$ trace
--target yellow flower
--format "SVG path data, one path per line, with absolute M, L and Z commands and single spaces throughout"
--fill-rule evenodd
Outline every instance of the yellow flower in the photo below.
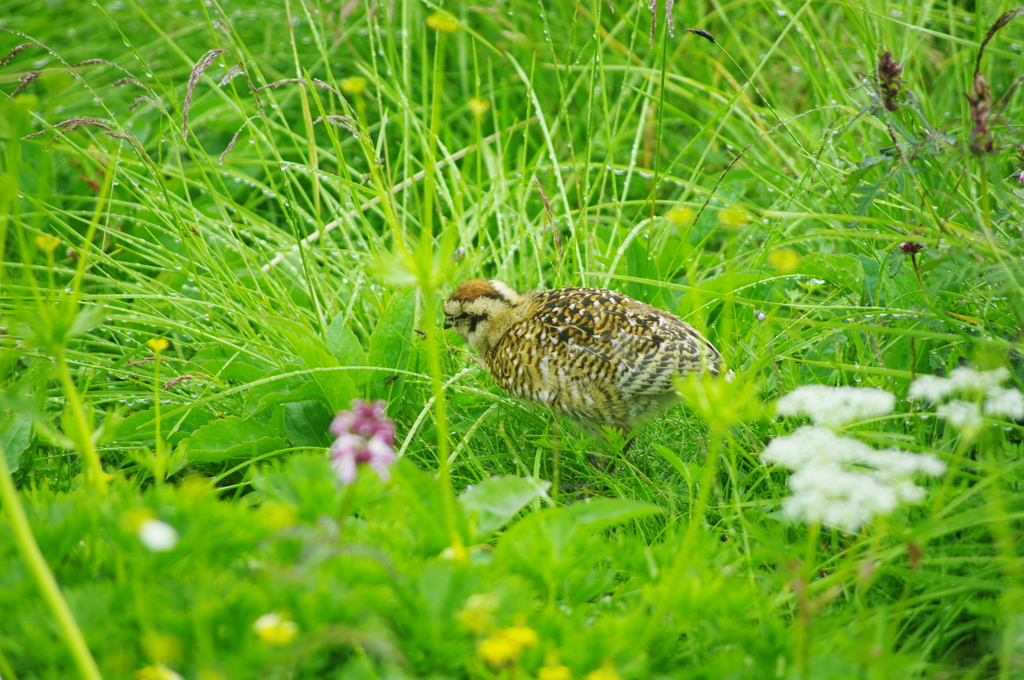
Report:
M 768 262 L 774 269 L 783 274 L 790 274 L 798 270 L 800 258 L 798 252 L 791 248 L 784 247 L 773 249 L 768 256 Z
M 147 345 L 153 350 L 154 354 L 159 354 L 168 349 L 170 345 L 169 341 L 164 338 L 152 338 L 147 341 Z
M 614 663 L 610 661 L 606 661 L 601 668 L 591 672 L 584 676 L 584 680 L 622 680 L 615 669 Z
M 482 118 L 485 113 L 490 109 L 491 104 L 489 100 L 475 97 L 468 99 L 467 106 L 471 113 L 477 118 Z
M 687 206 L 682 208 L 675 208 L 669 211 L 666 215 L 667 219 L 674 225 L 678 227 L 682 227 L 690 225 L 694 219 L 695 213 L 690 207 Z
M 499 633 L 488 638 L 481 642 L 477 649 L 477 654 L 490 665 L 496 668 L 512 662 L 518 657 L 520 650 L 513 642 L 500 633 Z
M 460 622 L 468 628 L 475 634 L 479 635 L 492 625 L 492 615 L 498 604 L 497 598 L 493 594 L 486 593 L 482 594 L 475 594 L 469 597 L 464 607 L 457 616 Z
M 299 630 L 296 623 L 273 611 L 260 617 L 254 622 L 253 627 L 262 641 L 270 645 L 285 645 L 291 642 Z
M 47 255 L 51 255 L 56 248 L 60 245 L 61 241 L 59 238 L 46 234 L 41 234 L 35 237 L 35 241 L 36 247 Z
M 157 518 L 155 513 L 151 508 L 145 507 L 141 507 L 128 510 L 121 515 L 120 522 L 122 529 L 131 534 L 137 534 L 141 528 L 143 524 Z
M 572 672 L 568 667 L 561 664 L 557 649 L 549 649 L 545 655 L 544 666 L 538 670 L 538 680 L 571 680 L 572 676 Z
M 342 92 L 346 94 L 355 96 L 360 95 L 365 91 L 367 84 L 366 78 L 354 76 L 342 80 L 340 84 Z
M 96 483 L 96 479 L 98 475 L 100 484 L 105 484 L 115 479 L 116 475 L 108 473 L 102 471 L 97 475 L 94 470 L 91 469 L 86 472 L 86 478 L 89 483 L 92 484 Z
M 566 666 L 559 664 L 554 665 L 545 665 L 539 669 L 537 679 L 540 680 L 571 680 L 572 676 L 571 670 Z
M 151 666 L 153 665 L 142 668 L 136 671 L 135 675 L 138 680 L 183 680 L 182 676 L 163 665 Z
M 264 503 L 259 510 L 266 525 L 275 530 L 285 529 L 294 526 L 298 523 L 298 515 L 296 510 L 293 506 L 277 501 L 271 500 Z
M 531 628 L 524 626 L 516 625 L 505 629 L 502 634 L 521 650 L 522 648 L 534 646 L 538 644 L 539 640 L 537 633 Z
M 213 670 L 206 669 L 199 671 L 198 680 L 229 680 L 227 676 L 217 671 Z
M 498 667 L 517 660 L 524 648 L 538 645 L 539 639 L 536 632 L 527 626 L 515 625 L 493 634 L 478 646 L 478 654 L 493 667 Z
M 738 228 L 743 226 L 750 222 L 750 215 L 742 210 L 734 208 L 729 208 L 720 211 L 718 214 L 718 220 L 724 227 L 731 228 Z
M 459 564 L 466 564 L 469 560 L 469 554 L 467 549 L 460 542 L 456 542 L 440 553 L 442 558 L 450 560 Z
M 445 12 L 438 12 L 427 17 L 426 22 L 429 27 L 437 31 L 447 33 L 452 33 L 458 30 L 461 26 L 461 22 L 449 13 Z
M 156 632 L 150 632 L 143 635 L 141 641 L 141 645 L 150 659 L 166 663 L 175 661 L 181 658 L 182 654 L 182 643 L 178 638 L 172 635 Z

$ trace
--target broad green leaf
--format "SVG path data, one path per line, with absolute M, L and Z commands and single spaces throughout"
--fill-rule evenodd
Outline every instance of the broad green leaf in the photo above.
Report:
M 264 379 L 279 376 L 287 376 L 254 385 L 247 390 L 242 410 L 243 416 L 247 418 L 262 410 L 261 401 L 269 395 L 287 395 L 312 381 L 305 375 L 286 375 L 303 370 L 301 366 L 289 363 L 267 375 Z M 303 399 L 322 398 L 322 393 L 314 392 L 312 395 L 308 393 L 299 396 Z M 266 403 L 270 406 L 275 399 L 277 403 L 286 403 L 293 400 L 275 397 Z
M 652 443 L 653 448 L 675 468 L 684 478 L 689 479 L 689 471 L 686 465 L 676 453 L 667 447 L 657 443 Z
M 415 364 L 410 365 L 413 354 L 413 328 L 415 312 L 415 289 L 407 289 L 392 296 L 389 304 L 380 318 L 370 339 L 368 361 L 370 366 L 414 370 Z M 369 377 L 369 399 L 388 399 L 393 394 L 400 394 L 404 384 L 404 375 L 400 373 L 390 373 L 386 370 L 372 372 Z
M 401 513 L 400 521 L 409 533 L 410 538 L 418 544 L 421 552 L 426 555 L 436 555 L 451 545 L 452 537 L 446 525 L 446 512 L 444 494 L 449 493 L 436 478 L 419 469 L 407 459 L 400 459 L 391 469 L 395 484 L 401 495 L 404 507 Z M 465 523 L 461 505 L 452 498 L 452 508 L 455 512 L 455 528 L 459 536 L 466 537 Z
M 330 446 L 331 438 L 328 429 L 334 414 L 320 401 L 301 401 L 285 404 L 285 431 L 291 443 L 295 446 L 324 447 Z
M 300 453 L 282 458 L 260 467 L 254 471 L 253 484 L 256 489 L 270 498 L 292 506 L 296 509 L 301 520 L 312 523 L 320 517 L 337 517 L 343 506 L 342 497 L 351 489 L 354 493 L 347 508 L 349 513 L 356 512 L 368 502 L 380 496 L 385 487 L 374 472 L 362 468 L 353 487 L 340 488 L 335 472 L 331 469 L 330 460 L 323 452 L 315 453 Z
M 762 273 L 731 272 L 702 281 L 698 286 L 700 293 L 689 293 L 684 297 L 684 301 L 692 295 L 700 296 L 718 294 L 728 295 L 762 282 L 766 276 Z
M 860 264 L 864 273 L 863 298 L 867 304 L 872 304 L 884 305 L 885 296 L 880 293 L 879 286 L 880 271 L 881 269 L 879 262 L 874 258 L 863 255 L 857 255 L 856 258 Z
M 495 477 L 477 484 L 459 496 L 459 500 L 471 524 L 475 523 L 475 533 L 478 540 L 484 539 L 490 534 L 503 526 L 530 502 L 539 496 L 550 487 L 550 482 L 528 478 L 510 477 Z
M 339 365 L 344 367 L 361 366 L 367 366 L 367 358 L 366 351 L 346 322 L 343 311 L 336 316 L 327 330 L 325 340 L 328 351 L 337 359 Z M 364 370 L 348 370 L 343 372 L 352 382 L 357 393 L 361 393 L 368 376 L 368 372 Z
M 864 277 L 864 270 L 860 262 L 854 256 L 829 253 L 819 253 L 815 252 L 805 255 L 800 258 L 798 273 L 802 275 L 809 276 L 844 286 L 857 293 L 862 292 Z
M 318 371 L 311 374 L 311 380 L 316 382 L 322 392 L 325 405 L 332 413 L 349 407 L 352 400 L 358 396 L 354 383 L 346 371 L 340 370 L 333 371 Z M 340 364 L 336 358 L 325 349 L 306 342 L 296 340 L 293 344 L 298 355 L 303 361 L 307 368 L 339 368 Z
M 599 498 L 586 502 L 573 504 L 566 509 L 567 514 L 578 524 L 584 526 L 593 531 L 632 520 L 665 512 L 664 508 L 648 503 L 626 499 Z
M 33 418 L 31 412 L 11 412 L 0 414 L 0 450 L 5 457 L 11 472 L 16 471 L 19 467 L 23 453 L 31 443 Z
M 174 414 L 172 409 L 164 407 L 162 414 L 161 432 L 165 440 L 172 444 L 176 444 L 191 435 L 214 418 L 213 413 L 195 407 L 183 413 Z M 149 446 L 155 442 L 155 410 L 151 408 L 134 413 L 117 424 L 115 440 L 135 443 L 141 446 Z
M 326 332 L 325 342 L 328 349 L 342 366 L 361 366 L 366 365 L 366 352 L 356 336 L 346 322 L 344 311 L 340 312 L 332 321 Z
M 253 403 L 248 396 L 243 407 L 243 414 L 247 417 L 278 405 L 312 400 L 326 402 L 326 398 L 320 385 L 315 380 L 307 380 L 295 389 L 288 392 L 273 392 L 257 394 L 259 400 Z
M 605 562 L 606 552 L 600 540 L 595 540 L 594 534 L 600 531 L 599 522 L 592 516 L 585 517 L 586 523 L 579 521 L 575 515 L 582 513 L 574 506 L 545 509 L 531 514 L 513 525 L 499 536 L 494 553 L 512 573 L 517 573 L 533 583 L 538 590 L 565 599 L 571 605 L 589 601 L 608 589 L 615 579 Z
M 233 381 L 241 383 L 248 383 L 255 382 L 267 376 L 268 371 L 241 361 L 229 361 L 221 359 L 203 361 L 199 367 L 210 376 L 215 376 L 219 379 L 226 382 Z
M 278 432 L 268 431 L 267 425 L 257 419 L 244 420 L 236 415 L 218 420 L 202 427 L 187 439 L 189 461 L 209 463 L 238 458 L 250 458 L 286 447 L 286 441 Z
M 68 338 L 74 338 L 87 332 L 102 323 L 106 315 L 106 309 L 99 305 L 83 305 L 74 319 L 68 334 Z

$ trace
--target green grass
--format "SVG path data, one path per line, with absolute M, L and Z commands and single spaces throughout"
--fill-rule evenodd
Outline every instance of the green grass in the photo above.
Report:
M 1024 670 L 1021 424 L 992 420 L 976 437 L 962 436 L 929 408 L 905 399 L 911 379 L 964 365 L 1011 368 L 1013 387 L 1024 383 L 1020 330 L 1024 322 L 1021 106 L 1023 16 L 988 34 L 1009 3 L 675 3 L 673 36 L 660 6 L 654 31 L 646 2 L 450 4 L 459 29 L 440 33 L 425 22 L 438 7 L 415 2 L 138 2 L 44 4 L 0 1 L 0 57 L 28 42 L 0 71 L 0 445 L 43 559 L 31 562 L 12 493 L 4 492 L 0 542 L 0 677 L 94 677 L 123 678 L 160 663 L 191 678 L 533 677 L 560 662 L 578 679 L 604 666 L 624 678 L 1012 678 Z M 644 429 L 611 475 L 594 470 L 588 456 L 617 449 L 500 392 L 457 335 L 439 329 L 440 302 L 460 279 L 496 277 L 521 290 L 575 285 L 612 288 L 676 313 L 706 333 L 738 375 L 734 385 L 702 407 L 697 397 Z M 788 474 L 758 459 L 767 442 L 799 425 L 772 415 L 775 398 L 811 383 L 885 388 L 900 397 L 895 414 L 848 426 L 864 442 L 939 455 L 950 467 L 920 505 L 903 507 L 852 534 L 780 521 Z M 337 489 L 324 455 L 331 416 L 355 398 L 387 400 L 403 458 L 390 485 L 362 477 L 349 496 Z M 515 623 L 532 627 L 540 639 L 511 666 L 491 668 L 477 652 L 480 641 Z M 144 549 L 134 530 L 149 515 L 174 525 L 182 540 L 167 554 Z M 294 641 L 277 647 L 260 640 L 251 624 L 266 612 L 283 612 L 300 627 Z M 884 49 L 903 67 L 898 110 L 884 108 L 875 70 Z M 487 525 L 467 485 L 495 503 L 504 531 Z M 973 103 L 976 65 L 992 90 L 991 113 Z M 479 630 L 468 624 L 471 594 L 491 596 Z M 509 475 L 557 482 L 546 492 L 528 483 L 484 481 Z M 172 343 L 154 362 L 153 337 Z M 582 485 L 595 500 L 576 503 Z M 912 258 L 899 244 L 923 245 Z

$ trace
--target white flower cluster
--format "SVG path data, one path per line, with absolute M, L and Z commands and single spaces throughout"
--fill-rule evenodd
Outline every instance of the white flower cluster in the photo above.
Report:
M 769 443 L 762 455 L 766 461 L 795 470 L 788 483 L 794 494 L 783 501 L 782 515 L 795 521 L 816 522 L 854 532 L 876 515 L 890 513 L 901 503 L 918 503 L 924 498 L 924 491 L 909 479 L 918 472 L 934 476 L 942 474 L 946 465 L 935 456 L 909 453 L 893 448 L 879 451 L 858 440 L 837 435 L 828 427 L 837 427 L 849 421 L 888 414 L 896 403 L 892 394 L 879 389 L 809 385 L 793 391 L 778 401 L 778 413 L 785 415 L 807 414 L 815 422 L 815 426 L 804 426 L 787 436 L 777 437 Z
M 895 404 L 895 395 L 881 389 L 849 387 L 835 387 L 820 385 L 807 385 L 799 388 L 786 395 L 777 402 L 777 413 L 781 415 L 807 415 L 817 424 L 834 428 L 853 421 L 887 414 L 891 412 Z
M 990 371 L 980 371 L 966 367 L 959 367 L 950 372 L 949 378 L 934 376 L 922 376 L 912 383 L 908 395 L 912 399 L 922 399 L 931 403 L 939 402 L 954 394 L 984 396 L 983 406 L 976 401 L 954 399 L 935 408 L 936 413 L 945 418 L 956 428 L 969 433 L 978 431 L 983 424 L 982 412 L 986 415 L 994 417 L 1002 416 L 1019 420 L 1024 418 L 1024 394 L 1014 388 L 1004 388 L 1000 385 L 1009 378 L 1010 372 L 1004 367 Z

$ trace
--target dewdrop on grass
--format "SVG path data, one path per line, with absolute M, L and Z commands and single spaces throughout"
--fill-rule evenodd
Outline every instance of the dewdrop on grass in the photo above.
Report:
M 808 385 L 797 388 L 777 401 L 777 413 L 784 416 L 797 415 L 806 415 L 817 425 L 835 428 L 850 422 L 885 415 L 891 413 L 895 404 L 895 395 L 880 389 L 849 387 L 833 387 L 821 385 Z

